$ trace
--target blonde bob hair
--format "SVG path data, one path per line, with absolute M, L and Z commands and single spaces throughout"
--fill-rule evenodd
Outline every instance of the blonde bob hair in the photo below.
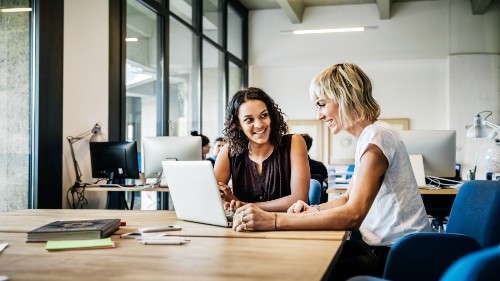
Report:
M 372 84 L 369 78 L 357 65 L 349 63 L 342 63 L 333 65 L 325 69 L 319 73 L 312 79 L 309 90 L 311 100 L 314 101 L 318 99 L 330 99 L 339 104 L 339 112 L 340 122 L 347 128 L 352 127 L 356 121 L 363 120 L 376 121 L 380 114 L 380 107 L 377 102 L 372 96 Z

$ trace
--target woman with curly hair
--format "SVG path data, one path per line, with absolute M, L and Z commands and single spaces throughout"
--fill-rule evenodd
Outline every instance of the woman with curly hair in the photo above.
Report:
M 306 146 L 302 136 L 287 134 L 288 129 L 281 110 L 263 90 L 256 88 L 247 88 L 237 92 L 227 106 L 225 121 L 224 137 L 227 143 L 218 154 L 214 169 L 222 193 L 222 197 L 227 203 L 227 207 L 233 210 L 247 203 L 254 203 L 266 211 L 286 211 L 288 207 L 298 200 L 307 201 L 310 179 Z M 232 179 L 232 190 L 227 184 Z

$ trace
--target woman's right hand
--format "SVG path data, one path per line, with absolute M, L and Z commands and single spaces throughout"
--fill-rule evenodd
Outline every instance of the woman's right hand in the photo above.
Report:
M 246 203 L 241 201 L 237 198 L 236 198 L 232 192 L 230 187 L 226 184 L 219 182 L 218 185 L 219 185 L 219 189 L 221 193 L 221 197 L 224 202 L 225 202 L 224 205 L 225 209 L 230 211 L 233 212 L 240 207 L 245 205 Z
M 238 208 L 247 204 L 247 203 L 237 200 L 232 200 L 229 202 L 225 202 L 224 205 L 225 210 L 227 210 L 234 213 Z

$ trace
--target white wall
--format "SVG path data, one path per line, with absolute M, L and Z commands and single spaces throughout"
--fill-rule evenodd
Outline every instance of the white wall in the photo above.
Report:
M 486 15 L 471 15 L 469 0 L 432 1 L 406 2 L 393 4 L 391 20 L 379 20 L 376 6 L 372 4 L 326 8 L 306 8 L 302 24 L 292 25 L 281 10 L 250 11 L 249 42 L 250 85 L 261 87 L 272 95 L 290 119 L 315 119 L 314 107 L 308 98 L 308 85 L 314 74 L 330 64 L 345 61 L 355 62 L 365 69 L 375 83 L 374 94 L 382 105 L 382 118 L 410 117 L 411 129 L 431 129 L 464 128 L 467 122 L 481 109 L 495 110 L 498 119 L 499 89 L 498 84 L 498 55 L 500 51 L 500 1 L 493 1 Z M 75 136 L 91 129 L 95 122 L 102 121 L 104 133 L 108 132 L 108 92 L 109 6 L 108 1 L 96 0 L 65 0 L 64 39 L 64 105 L 63 136 Z M 449 77 L 455 67 L 449 56 L 466 56 L 477 54 L 491 53 L 496 63 L 477 65 L 473 68 L 486 73 L 491 66 L 491 77 L 480 82 L 492 86 L 480 91 L 486 97 L 477 101 L 466 96 L 475 93 L 470 90 L 460 91 L 453 79 L 458 79 L 466 87 L 469 74 L 461 62 L 458 76 Z M 297 36 L 281 33 L 282 30 L 352 26 L 352 25 L 378 25 L 379 29 L 361 33 Z M 63 138 L 63 206 L 67 207 L 66 200 L 66 190 L 73 184 L 75 177 L 67 141 Z M 90 161 L 87 139 L 75 143 L 75 150 L 85 182 L 91 180 Z M 87 192 L 91 208 L 102 208 L 105 203 L 105 195 Z M 459 111 L 450 109 L 457 101 L 465 98 L 472 106 Z
M 500 2 L 491 3 L 489 10 L 483 15 L 472 15 L 469 0 L 440 0 L 396 3 L 392 5 L 390 20 L 379 20 L 376 4 L 306 8 L 302 24 L 292 24 L 281 9 L 250 12 L 249 43 L 250 85 L 262 88 L 268 92 L 291 119 L 315 119 L 314 105 L 308 99 L 308 86 L 315 73 L 332 64 L 342 62 L 354 62 L 361 66 L 374 81 L 374 95 L 382 107 L 381 118 L 410 118 L 410 129 L 455 129 L 460 135 L 467 124 L 472 124 L 473 117 L 481 110 L 492 110 L 499 116 L 499 78 L 493 75 L 483 75 L 481 82 L 492 87 L 482 87 L 484 99 L 466 98 L 468 107 L 459 111 L 451 107 L 456 105 L 456 101 L 473 92 L 459 90 L 451 85 L 450 74 L 458 66 L 461 70 L 462 83 L 467 85 L 467 66 L 449 62 L 451 57 L 459 54 L 474 60 L 476 54 L 490 54 L 495 60 L 500 52 Z M 288 30 L 360 26 L 378 26 L 378 29 L 355 33 L 340 33 L 305 35 L 294 35 L 281 32 Z M 491 64 L 486 60 L 480 60 L 474 68 L 485 74 L 499 64 Z M 457 155 L 457 162 L 463 162 L 464 157 L 462 149 Z M 459 121 L 457 115 L 464 116 Z M 461 138 L 459 145 L 464 145 Z
M 97 121 L 102 123 L 103 131 L 107 136 L 108 126 L 108 102 L 109 30 L 109 1 L 95 0 L 64 0 L 64 75 L 63 89 L 64 93 L 63 108 L 63 136 L 76 136 L 91 129 Z M 64 138 L 63 143 L 63 207 L 67 208 L 66 197 L 66 191 L 74 184 L 75 176 L 68 143 Z M 74 143 L 75 154 L 85 181 L 91 181 L 89 146 L 89 136 L 87 138 Z M 106 199 L 105 193 L 98 193 L 86 192 L 86 196 L 89 201 L 89 208 L 104 208 Z

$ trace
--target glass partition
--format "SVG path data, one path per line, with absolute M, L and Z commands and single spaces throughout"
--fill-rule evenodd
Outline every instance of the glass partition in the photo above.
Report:
M 231 5 L 228 5 L 228 9 L 227 40 L 227 45 L 228 51 L 238 58 L 242 59 L 243 41 L 242 43 L 243 37 L 243 19 Z
M 222 17 L 222 7 L 221 0 L 212 0 L 210 1 L 203 1 L 203 9 L 202 22 L 203 34 L 218 44 L 222 45 L 223 30 Z
M 228 96 L 228 100 L 230 100 L 235 93 L 243 88 L 242 73 L 242 69 L 237 65 L 232 62 L 229 62 L 229 79 Z
M 163 74 L 161 66 L 163 63 L 162 58 L 158 55 L 159 47 L 161 43 L 159 36 L 159 23 L 161 19 L 158 15 L 145 7 L 136 0 L 127 0 L 127 6 L 126 51 L 126 62 L 125 66 L 126 80 L 126 140 L 131 141 L 136 140 L 140 151 L 142 137 L 147 136 L 155 136 L 161 132 L 162 124 L 161 116 L 162 112 L 163 94 Z
M 168 119 L 169 131 L 169 136 L 190 136 L 190 131 L 195 130 L 199 131 L 199 75 L 199 50 L 198 37 L 193 34 L 190 30 L 171 17 L 170 22 L 170 40 L 173 44 L 170 45 L 169 84 L 169 115 Z
M 203 62 L 202 75 L 203 79 L 202 112 L 202 132 L 212 141 L 217 137 L 222 136 L 226 99 L 225 101 L 224 78 L 224 70 L 223 66 L 224 58 L 223 53 L 204 40 L 203 47 Z

